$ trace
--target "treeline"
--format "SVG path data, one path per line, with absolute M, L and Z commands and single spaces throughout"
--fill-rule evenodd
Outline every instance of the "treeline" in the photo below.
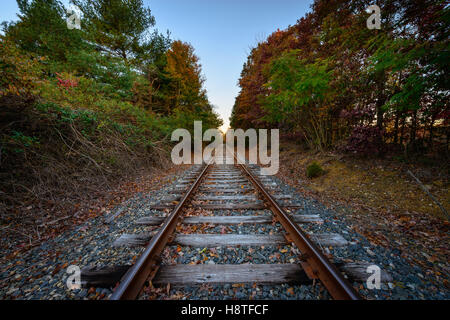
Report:
M 81 28 L 68 28 L 67 18 L 71 16 L 59 0 L 17 0 L 20 11 L 18 21 L 3 22 L 0 43 L 0 209 L 22 206 L 35 202 L 42 206 L 44 199 L 56 204 L 58 198 L 82 197 L 84 191 L 99 190 L 97 186 L 108 184 L 113 179 L 135 173 L 141 169 L 159 165 L 169 154 L 171 132 L 178 127 L 193 129 L 193 120 L 202 120 L 204 129 L 217 127 L 222 124 L 209 101 L 204 87 L 201 66 L 192 46 L 186 42 L 170 40 L 170 34 L 163 34 L 154 29 L 156 19 L 141 0 L 75 0 L 71 1 L 81 9 Z M 77 21 L 68 19 L 72 24 Z
M 449 130 L 449 47 L 450 9 L 446 1 L 416 0 L 382 0 L 376 2 L 381 10 L 381 29 L 368 29 L 367 24 L 370 14 L 365 11 L 374 1 L 316 0 L 307 15 L 285 30 L 275 32 L 253 49 L 244 65 L 239 82 L 241 90 L 235 102 L 231 119 L 231 126 L 239 128 L 262 127 L 279 127 L 284 135 L 306 143 L 312 148 L 322 149 L 339 148 L 351 152 L 374 155 L 382 154 L 391 149 L 409 154 L 415 152 L 439 151 L 448 156 Z

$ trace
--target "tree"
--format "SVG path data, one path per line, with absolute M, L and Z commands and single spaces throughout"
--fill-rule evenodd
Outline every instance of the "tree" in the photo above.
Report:
M 9 40 L 2 37 L 0 37 L 0 68 L 1 72 L 0 85 L 0 98 L 14 95 L 25 101 L 33 101 L 37 92 L 36 88 L 39 81 L 41 62 L 39 59 L 33 58 L 28 54 L 24 54 L 18 50 L 17 46 Z
M 269 80 L 264 86 L 268 88 L 268 95 L 261 97 L 263 106 L 267 113 L 264 118 L 270 122 L 282 122 L 289 121 L 292 127 L 303 131 L 304 137 L 309 141 L 311 145 L 316 145 L 320 148 L 325 147 L 329 141 L 327 136 L 325 127 L 327 118 L 327 112 L 324 106 L 326 93 L 331 96 L 329 92 L 330 72 L 326 62 L 320 61 L 315 63 L 309 64 L 299 58 L 300 50 L 291 50 L 282 54 L 280 58 L 274 60 L 266 70 Z
M 157 32 L 150 33 L 149 29 L 155 25 L 155 19 L 149 8 L 145 8 L 142 0 L 73 0 L 73 3 L 79 7 L 83 14 L 82 26 L 86 31 L 90 40 L 96 44 L 100 45 L 103 50 L 109 53 L 123 58 L 125 61 L 137 64 L 149 59 L 156 47 L 160 47 L 161 43 L 166 43 L 166 39 Z
M 310 13 L 285 30 L 278 30 L 252 50 L 243 68 L 239 81 L 240 91 L 233 108 L 231 123 L 233 127 L 265 127 L 269 125 L 278 127 L 285 133 L 301 133 L 310 143 L 318 147 L 332 147 L 344 139 L 355 146 L 346 149 L 356 151 L 370 145 L 366 153 L 373 153 L 375 147 L 381 155 L 387 144 L 408 143 L 414 147 L 421 143 L 433 148 L 433 142 L 445 139 L 432 139 L 437 132 L 448 137 L 449 65 L 449 33 L 450 9 L 445 1 L 421 0 L 382 0 L 377 2 L 382 12 L 382 30 L 370 30 L 365 26 L 369 14 L 365 10 L 372 2 L 364 0 L 315 0 Z
M 17 2 L 20 10 L 19 21 L 10 23 L 4 22 L 3 29 L 7 37 L 19 45 L 22 50 L 42 56 L 47 56 L 51 62 L 56 63 L 65 62 L 69 54 L 86 47 L 82 40 L 82 36 L 80 30 L 68 30 L 65 19 L 66 13 L 63 6 L 59 0 L 33 0 L 30 2 L 27 0 L 18 0 Z
M 186 111 L 190 111 L 201 110 L 209 107 L 206 92 L 203 87 L 204 79 L 201 73 L 201 66 L 199 62 L 199 58 L 194 54 L 194 49 L 190 44 L 179 41 L 174 41 L 170 49 L 167 54 L 167 64 L 165 70 L 171 77 L 172 96 L 170 100 L 171 105 L 176 109 L 180 109 Z

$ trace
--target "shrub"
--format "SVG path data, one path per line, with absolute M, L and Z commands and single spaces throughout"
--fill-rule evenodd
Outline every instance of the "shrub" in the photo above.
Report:
M 15 95 L 23 98 L 24 99 L 29 99 L 36 94 L 36 84 L 40 82 L 40 61 L 43 59 L 38 59 L 31 57 L 31 55 L 23 53 L 12 43 L 0 36 L 0 69 L 2 75 L 0 79 L 0 97 L 11 95 Z
M 382 138 L 384 133 L 374 126 L 359 126 L 354 128 L 347 142 L 345 149 L 345 151 L 353 153 L 358 154 L 369 156 L 370 155 L 379 155 L 385 152 L 385 147 Z
M 308 178 L 314 178 L 319 176 L 323 173 L 323 169 L 322 168 L 317 162 L 313 162 L 308 166 L 306 170 L 306 174 Z

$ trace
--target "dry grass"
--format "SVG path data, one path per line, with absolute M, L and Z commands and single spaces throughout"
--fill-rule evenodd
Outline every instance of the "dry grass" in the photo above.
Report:
M 0 129 L 0 247 L 11 249 L 33 246 L 58 233 L 68 225 L 73 225 L 102 210 L 109 200 L 111 193 L 118 195 L 121 187 L 133 191 L 133 183 L 142 185 L 149 177 L 161 174 L 161 169 L 172 166 L 168 155 L 169 146 L 166 142 L 155 141 L 151 131 L 133 135 L 114 130 L 113 124 L 103 124 L 97 114 L 89 113 L 78 114 L 75 109 L 54 107 L 45 110 L 34 105 L 24 106 L 19 113 L 17 109 L 19 104 L 0 99 L 1 110 Z M 152 141 L 152 145 L 147 145 L 146 141 Z
M 355 157 L 336 154 L 315 153 L 302 151 L 300 147 L 295 145 L 284 145 L 281 153 L 279 178 L 291 185 L 308 197 L 313 197 L 335 211 L 337 216 L 345 219 L 348 227 L 365 236 L 372 244 L 400 250 L 400 256 L 413 264 L 421 266 L 431 276 L 437 287 L 444 285 L 449 288 L 448 276 L 450 272 L 450 264 L 449 238 L 450 223 L 444 219 L 444 215 L 438 207 L 420 188 L 406 172 L 409 169 L 428 187 L 433 195 L 445 206 L 446 210 L 450 210 L 448 167 L 446 163 L 430 167 L 414 164 L 407 164 L 392 160 L 368 159 L 356 159 Z M 325 170 L 324 175 L 314 179 L 306 178 L 305 171 L 307 164 L 317 160 Z
M 302 185 L 315 193 L 329 195 L 346 202 L 356 202 L 364 206 L 376 208 L 382 212 L 402 214 L 416 212 L 439 218 L 446 218 L 438 207 L 406 173 L 407 168 L 413 171 L 422 181 L 436 198 L 442 203 L 446 210 L 450 212 L 450 197 L 448 176 L 446 170 L 438 167 L 426 168 L 415 165 L 406 165 L 402 163 L 387 160 L 357 159 L 341 155 L 307 152 L 299 152 L 297 146 L 289 145 L 281 154 L 281 160 L 282 170 L 288 170 L 290 175 L 295 174 L 302 180 Z M 325 174 L 317 178 L 311 179 L 306 178 L 305 169 L 312 161 L 316 161 L 325 169 Z

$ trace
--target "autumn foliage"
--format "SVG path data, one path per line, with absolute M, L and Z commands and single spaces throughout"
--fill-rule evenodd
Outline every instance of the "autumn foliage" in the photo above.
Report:
M 232 127 L 279 127 L 285 135 L 296 136 L 310 147 L 323 150 L 343 146 L 349 152 L 375 155 L 384 153 L 387 147 L 412 152 L 427 150 L 444 151 L 440 154 L 448 154 L 449 126 L 449 83 L 448 79 L 449 7 L 439 1 L 377 1 L 382 13 L 381 30 L 370 30 L 365 26 L 370 14 L 365 10 L 371 4 L 367 1 L 326 0 L 316 0 L 307 15 L 285 30 L 277 30 L 252 50 L 243 68 L 239 82 L 241 90 L 235 102 L 231 119 Z
M 21 230 L 53 218 L 76 209 L 74 203 L 97 197 L 109 190 L 121 179 L 132 179 L 140 174 L 167 165 L 171 147 L 170 135 L 173 130 L 180 127 L 191 128 L 194 120 L 203 121 L 203 129 L 216 128 L 222 123 L 209 102 L 203 84 L 201 65 L 192 46 L 181 41 L 172 41 L 168 36 L 151 29 L 155 24 L 155 19 L 142 0 L 87 0 L 73 1 L 82 9 L 83 15 L 81 30 L 66 28 L 67 13 L 61 2 L 56 0 L 22 0 L 17 2 L 20 11 L 18 21 L 2 23 L 3 32 L 0 38 L 0 210 L 0 221 Z M 23 208 L 33 208 L 33 213 Z

